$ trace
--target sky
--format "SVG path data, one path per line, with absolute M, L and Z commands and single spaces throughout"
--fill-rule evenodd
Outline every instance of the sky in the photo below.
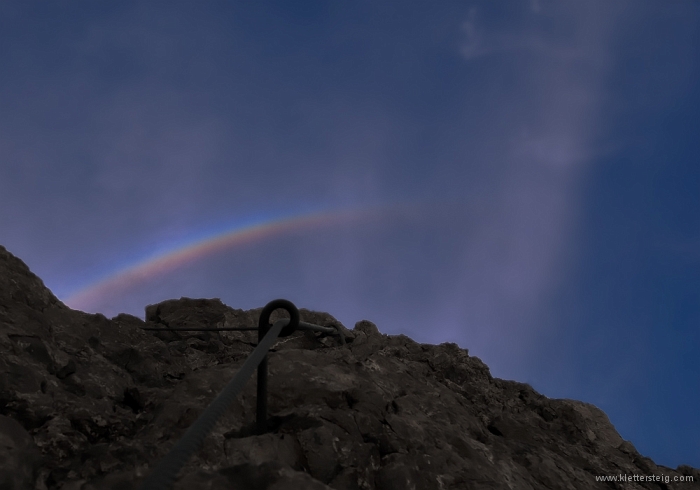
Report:
M 602 408 L 625 440 L 660 464 L 700 466 L 700 54 L 700 1 L 540 1 L 172 2 L 10 1 L 0 2 L 0 243 L 26 263 L 60 299 L 73 308 L 113 316 L 123 311 L 143 318 L 145 305 L 178 297 L 219 298 L 233 308 L 253 309 L 281 296 L 301 307 L 330 313 L 350 329 L 362 318 L 374 322 L 383 334 L 404 334 L 421 343 L 454 342 L 488 364 L 494 376 L 528 383 L 547 397 L 580 399 Z

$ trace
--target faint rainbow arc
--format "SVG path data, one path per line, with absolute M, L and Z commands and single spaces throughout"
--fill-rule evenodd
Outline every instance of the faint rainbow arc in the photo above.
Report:
M 288 218 L 241 228 L 201 240 L 153 258 L 147 259 L 85 287 L 72 295 L 63 302 L 70 307 L 76 309 L 84 309 L 108 295 L 120 294 L 137 284 L 174 270 L 187 264 L 230 248 L 288 232 L 328 224 L 335 224 L 358 219 L 376 210 L 363 209 L 358 211 L 343 211 L 319 213 Z

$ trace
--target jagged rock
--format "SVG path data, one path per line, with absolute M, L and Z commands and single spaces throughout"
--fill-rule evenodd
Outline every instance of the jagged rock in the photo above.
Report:
M 343 489 L 509 489 L 700 488 L 700 471 L 684 465 L 672 470 L 641 456 L 630 442 L 622 440 L 604 413 L 592 405 L 576 401 L 550 399 L 535 392 L 529 385 L 493 378 L 485 364 L 454 344 L 420 345 L 404 335 L 385 336 L 369 321 L 360 321 L 349 331 L 329 314 L 300 309 L 302 321 L 323 325 L 336 325 L 345 333 L 346 345 L 333 336 L 300 330 L 278 341 L 269 353 L 268 402 L 269 432 L 255 435 L 256 384 L 254 376 L 182 471 L 175 486 L 177 490 L 220 489 Z M 125 313 L 111 319 L 71 310 L 56 299 L 20 260 L 0 248 L 0 488 L 18 489 L 110 490 L 133 489 L 177 441 L 239 369 L 257 342 L 257 331 L 197 332 L 148 332 L 140 327 L 202 328 L 255 327 L 262 309 L 244 311 L 230 308 L 218 300 L 192 299 L 169 300 L 146 308 L 146 322 Z M 695 478 L 694 483 L 637 482 L 629 483 L 596 482 L 595 476 L 621 473 Z

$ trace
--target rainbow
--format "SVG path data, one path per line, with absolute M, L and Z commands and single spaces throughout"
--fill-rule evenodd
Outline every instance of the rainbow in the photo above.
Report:
M 65 304 L 74 309 L 88 309 L 103 298 L 122 294 L 135 286 L 155 277 L 171 272 L 191 263 L 235 247 L 261 241 L 271 237 L 294 231 L 308 229 L 326 225 L 347 223 L 392 211 L 406 212 L 405 206 L 391 207 L 380 209 L 367 209 L 323 212 L 284 218 L 262 223 L 227 230 L 214 236 L 208 237 L 128 266 L 97 281 L 78 291 L 65 300 Z

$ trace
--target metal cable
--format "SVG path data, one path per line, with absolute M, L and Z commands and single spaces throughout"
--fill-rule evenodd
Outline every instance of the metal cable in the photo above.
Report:
M 242 390 L 255 369 L 258 368 L 257 400 L 256 416 L 257 420 L 257 432 L 261 434 L 267 432 L 267 353 L 277 338 L 289 336 L 298 328 L 338 335 L 342 344 L 345 344 L 345 337 L 339 325 L 326 327 L 299 321 L 299 313 L 294 304 L 286 300 L 278 299 L 270 302 L 262 309 L 258 327 L 202 328 L 162 328 L 140 327 L 144 330 L 155 331 L 235 331 L 258 330 L 258 344 L 231 381 L 188 429 L 183 436 L 140 485 L 138 490 L 170 490 L 175 482 L 177 475 L 188 459 L 199 447 L 219 419 Z M 279 320 L 270 327 L 269 322 L 270 315 L 276 309 L 285 309 L 292 318 Z
M 150 331 L 254 331 L 258 330 L 258 327 L 234 327 L 212 328 L 180 328 L 144 327 L 139 327 L 143 330 Z M 345 338 L 339 326 L 322 326 L 300 321 L 299 324 L 298 329 L 316 331 L 333 335 L 336 335 L 340 337 L 341 344 L 345 344 Z M 290 319 L 282 319 L 277 322 L 284 322 L 283 327 L 286 327 L 289 323 Z
M 266 357 L 269 349 L 276 340 L 284 327 L 289 324 L 289 319 L 284 319 L 276 322 L 246 360 L 241 368 L 214 401 L 210 404 L 165 457 L 158 464 L 148 477 L 143 481 L 139 488 L 141 490 L 167 490 L 171 489 L 179 472 L 191 455 L 195 452 L 221 416 L 235 399 L 243 388 L 253 372 Z

